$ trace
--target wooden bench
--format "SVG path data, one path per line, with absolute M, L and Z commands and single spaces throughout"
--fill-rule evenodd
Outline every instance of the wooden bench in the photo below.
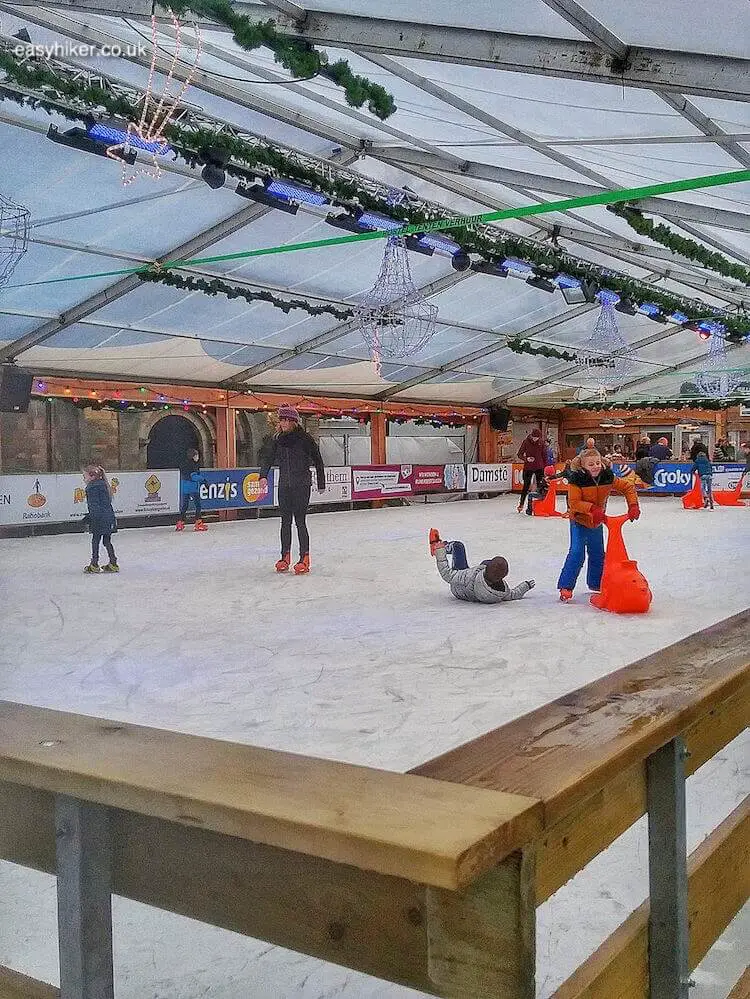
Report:
M 107 855 L 108 879 L 97 901 L 114 893 L 451 999 L 534 999 L 535 908 L 647 811 L 649 759 L 680 736 L 690 749 L 685 770 L 692 772 L 744 729 L 750 713 L 750 612 L 745 612 L 579 690 L 404 775 L 4 702 L 0 703 L 0 858 L 57 874 L 60 887 L 92 857 Z M 693 856 L 690 887 L 703 898 L 713 881 L 725 887 L 710 913 L 694 912 L 691 963 L 707 941 L 710 946 L 747 895 L 748 814 L 740 808 Z M 559 998 L 616 999 L 610 981 L 622 978 L 628 999 L 643 995 L 646 910 L 609 946 Z

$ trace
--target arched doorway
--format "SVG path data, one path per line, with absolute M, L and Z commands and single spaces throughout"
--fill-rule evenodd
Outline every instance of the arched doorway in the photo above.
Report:
M 164 417 L 154 424 L 149 435 L 147 450 L 147 468 L 155 469 L 180 468 L 189 449 L 197 449 L 201 454 L 200 439 L 195 426 L 186 418 L 174 415 Z

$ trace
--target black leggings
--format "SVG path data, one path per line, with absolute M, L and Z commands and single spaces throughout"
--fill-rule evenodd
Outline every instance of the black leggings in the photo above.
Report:
M 110 564 L 117 565 L 117 558 L 111 540 L 111 534 L 106 534 L 102 535 L 97 533 L 92 533 L 92 554 L 91 565 L 98 565 L 100 543 L 103 541 L 104 546 L 109 556 Z
M 196 492 L 197 493 L 183 493 L 180 511 L 180 520 L 184 521 L 188 511 L 191 499 L 193 501 L 195 508 L 195 514 L 196 520 L 200 519 L 202 510 L 201 505 L 200 494 Z
M 311 484 L 289 486 L 282 482 L 279 486 L 279 493 L 278 497 L 281 516 L 281 550 L 282 556 L 290 552 L 292 535 L 292 519 L 296 522 L 299 544 L 300 559 L 309 553 L 309 535 L 306 525 L 306 515 L 310 498 Z
M 518 507 L 522 507 L 530 490 L 532 479 L 536 475 L 537 489 L 540 495 L 545 495 L 547 490 L 543 470 L 539 469 L 535 470 L 525 470 L 522 472 L 523 478 L 523 487 Z

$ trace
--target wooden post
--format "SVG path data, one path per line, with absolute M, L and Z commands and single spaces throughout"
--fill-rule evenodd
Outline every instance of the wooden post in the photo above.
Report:
M 386 437 L 386 417 L 384 413 L 380 412 L 375 412 L 371 414 L 371 464 L 376 465 L 382 465 L 387 463 Z
M 236 410 L 231 407 L 222 408 L 218 407 L 215 409 L 216 419 L 216 430 L 217 468 L 235 468 L 237 463 L 236 434 L 235 430 Z M 219 519 L 223 521 L 237 520 L 237 510 L 228 510 L 219 512 Z
M 479 427 L 478 452 L 478 459 L 479 463 L 496 463 L 497 459 L 496 440 L 495 435 L 491 428 L 489 414 L 483 414 L 480 420 Z
M 448 999 L 535 999 L 535 929 L 534 856 L 531 850 L 512 854 L 489 873 L 461 893 L 434 888 L 426 889 L 426 915 L 428 946 L 428 974 L 438 993 Z

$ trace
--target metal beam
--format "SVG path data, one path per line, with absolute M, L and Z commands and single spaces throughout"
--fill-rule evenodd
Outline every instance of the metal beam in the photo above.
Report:
M 664 101 L 686 120 L 703 132 L 703 137 L 708 137 L 719 145 L 740 164 L 746 167 L 750 167 L 750 152 L 744 149 L 733 137 L 729 135 L 707 116 L 692 102 L 680 94 L 673 94 L 658 87 L 655 92 Z
M 296 26 L 293 18 L 280 14 L 274 19 L 284 28 L 313 43 L 392 56 L 475 66 L 546 76 L 649 89 L 657 88 L 733 101 L 750 101 L 750 76 L 747 59 L 699 52 L 681 52 L 641 46 L 630 47 L 625 70 L 613 56 L 603 56 L 599 46 L 590 42 L 507 33 L 483 29 L 455 27 L 331 12 L 308 10 L 303 22 Z M 52 0 L 44 6 L 106 15 L 151 18 L 152 0 Z M 262 4 L 235 2 L 234 8 L 256 20 L 268 20 L 271 12 Z M 20 16 L 25 16 L 25 10 L 36 5 L 37 0 L 18 0 L 15 6 Z
M 328 331 L 302 342 L 296 346 L 280 352 L 274 357 L 247 368 L 221 383 L 223 387 L 231 387 L 271 369 L 279 367 L 287 361 L 303 353 L 315 350 L 319 347 L 336 340 L 358 328 L 359 324 L 357 318 L 340 324 Z M 418 289 L 426 298 L 436 295 L 473 275 L 474 271 L 454 272 Z
M 564 197 L 584 197 L 602 193 L 602 187 L 595 187 L 589 184 L 499 167 L 468 160 L 458 161 L 454 158 L 445 158 L 436 162 L 435 157 L 417 149 L 385 147 L 377 147 L 368 151 L 369 155 L 395 166 L 406 167 L 415 165 L 510 186 L 516 186 Z M 639 204 L 644 211 L 677 220 L 717 226 L 747 232 L 748 218 L 746 214 L 659 197 L 641 199 Z
M 640 376 L 624 383 L 616 389 L 618 396 L 624 389 L 631 389 L 637 386 L 647 384 L 657 379 L 684 371 L 690 369 L 702 358 L 706 356 L 704 349 L 702 352 L 676 365 L 667 366 L 660 372 L 647 376 Z M 727 343 L 726 345 L 727 353 L 741 348 L 743 344 Z M 681 330 L 675 329 L 671 335 Z
M 581 6 L 573 0 L 543 0 L 543 3 L 579 31 L 583 36 L 588 38 L 604 51 L 624 64 L 629 52 L 629 47 L 624 42 Z

